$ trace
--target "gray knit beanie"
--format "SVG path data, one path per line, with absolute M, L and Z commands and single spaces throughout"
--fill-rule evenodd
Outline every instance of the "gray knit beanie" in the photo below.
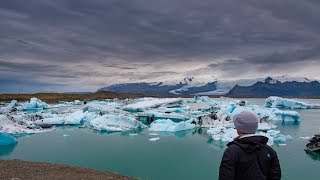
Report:
M 258 118 L 252 113 L 248 111 L 244 111 L 238 114 L 233 117 L 233 121 L 236 129 L 241 132 L 247 134 L 254 134 L 256 131 L 258 127 Z

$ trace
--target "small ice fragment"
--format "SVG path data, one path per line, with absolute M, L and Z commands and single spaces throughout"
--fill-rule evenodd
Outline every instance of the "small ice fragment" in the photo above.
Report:
M 281 143 L 277 145 L 282 146 L 284 146 L 288 144 Z
M 157 138 L 152 138 L 148 140 L 150 141 L 156 141 L 160 139 L 158 136 Z
M 155 133 L 149 133 L 150 136 L 157 136 L 159 134 Z
M 307 140 L 311 138 L 312 137 L 307 136 L 305 137 L 300 137 L 298 138 L 303 139 Z
M 133 133 L 129 133 L 129 136 L 137 136 L 139 134 Z
M 65 134 L 62 135 L 65 137 L 69 137 L 71 135 Z

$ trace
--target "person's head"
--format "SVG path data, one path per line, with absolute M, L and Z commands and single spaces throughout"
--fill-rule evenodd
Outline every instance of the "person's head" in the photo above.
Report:
M 241 135 L 250 134 L 255 134 L 256 131 L 258 127 L 258 118 L 252 113 L 248 111 L 244 111 L 238 114 L 233 117 L 233 122 L 238 134 L 241 136 Z

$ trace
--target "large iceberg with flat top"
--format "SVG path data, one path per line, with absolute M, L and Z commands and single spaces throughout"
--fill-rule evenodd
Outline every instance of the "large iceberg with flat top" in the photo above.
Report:
M 125 131 L 137 129 L 142 128 L 146 128 L 147 126 L 138 121 L 133 117 L 120 114 L 106 114 L 102 116 L 94 119 L 90 121 L 90 124 L 94 129 L 102 131 Z
M 124 110 L 128 111 L 137 112 L 141 112 L 145 110 L 146 109 L 159 107 L 159 106 L 167 104 L 177 103 L 181 102 L 181 99 L 179 98 L 143 98 L 141 99 L 140 99 L 136 102 L 132 104 L 130 104 L 124 107 Z
M 320 108 L 320 104 L 311 104 L 306 102 L 300 101 L 296 99 L 290 99 L 273 96 L 269 97 L 265 100 L 265 107 L 277 108 L 290 109 L 318 109 Z
M 186 130 L 193 129 L 200 126 L 195 124 L 197 123 L 192 123 L 193 121 L 195 122 L 195 120 L 182 121 L 177 123 L 178 122 L 173 122 L 172 120 L 168 119 L 160 119 L 162 120 L 157 120 L 152 123 L 151 124 L 149 130 L 150 131 L 159 131 L 174 132 Z

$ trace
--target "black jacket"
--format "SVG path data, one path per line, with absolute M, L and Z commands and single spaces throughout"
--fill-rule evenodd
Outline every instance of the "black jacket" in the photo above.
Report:
M 228 143 L 228 147 L 225 151 L 221 162 L 219 174 L 219 180 L 277 180 L 281 179 L 281 171 L 279 161 L 276 153 L 270 146 L 266 145 L 268 139 L 267 137 L 255 135 L 250 137 L 236 138 L 233 142 Z

